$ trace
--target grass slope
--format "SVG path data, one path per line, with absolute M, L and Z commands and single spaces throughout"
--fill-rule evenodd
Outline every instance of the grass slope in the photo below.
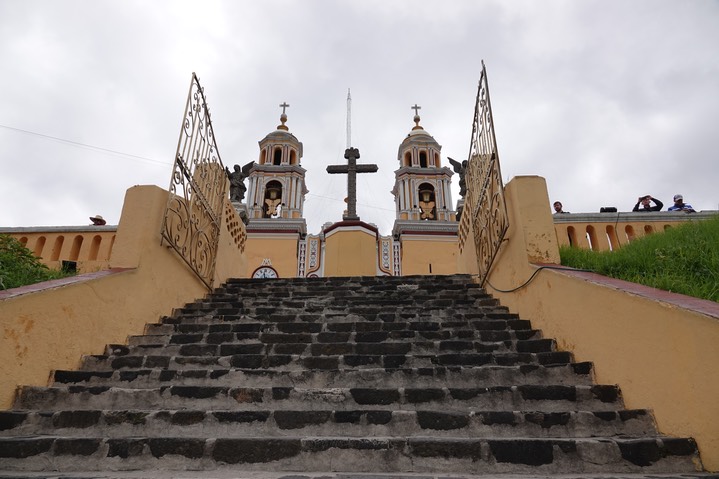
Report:
M 610 277 L 621 279 L 661 289 L 719 302 L 719 216 L 709 220 L 688 222 L 659 234 L 648 235 L 614 251 L 599 252 L 569 247 L 560 248 L 561 264 L 575 268 L 591 270 Z

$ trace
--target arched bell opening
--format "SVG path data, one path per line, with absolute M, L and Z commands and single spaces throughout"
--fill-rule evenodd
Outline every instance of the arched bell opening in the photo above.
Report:
M 404 160 L 402 166 L 406 167 L 410 167 L 411 165 L 411 154 L 409 151 L 404 154 Z
M 281 211 L 280 211 L 282 200 L 282 186 L 280 182 L 273 179 L 272 181 L 268 182 L 265 188 L 263 216 L 265 218 L 275 218 L 279 216 Z
M 419 153 L 419 159 L 420 167 L 422 168 L 426 168 L 428 167 L 427 154 L 424 150 Z
M 423 183 L 418 187 L 419 200 L 418 204 L 420 212 L 420 220 L 436 220 L 436 204 L 434 187 L 428 183 Z

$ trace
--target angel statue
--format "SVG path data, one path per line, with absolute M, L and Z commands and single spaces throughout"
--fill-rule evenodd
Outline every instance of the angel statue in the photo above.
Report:
M 460 189 L 459 193 L 460 197 L 464 198 L 466 193 L 466 182 L 465 177 L 467 165 L 467 160 L 464 160 L 461 164 L 457 161 L 449 157 L 448 158 L 449 161 L 453 166 L 454 171 L 459 174 L 459 183 Z
M 230 172 L 229 168 L 225 167 L 226 173 L 230 181 L 230 200 L 232 201 L 243 202 L 247 188 L 244 184 L 244 179 L 248 176 L 251 169 L 254 165 L 254 160 L 241 167 L 238 165 L 234 165 L 234 172 Z

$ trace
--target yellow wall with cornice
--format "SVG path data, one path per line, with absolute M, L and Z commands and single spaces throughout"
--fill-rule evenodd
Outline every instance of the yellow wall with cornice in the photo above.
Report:
M 377 240 L 375 234 L 363 229 L 357 230 L 334 231 L 326 237 L 325 246 L 324 276 L 328 277 L 337 276 L 375 276 L 377 271 Z

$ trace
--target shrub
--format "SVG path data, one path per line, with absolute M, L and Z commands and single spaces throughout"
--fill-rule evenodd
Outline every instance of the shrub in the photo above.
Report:
M 8 289 L 54 279 L 70 276 L 72 273 L 56 270 L 52 270 L 40 262 L 39 258 L 35 257 L 25 246 L 11 236 L 4 234 L 0 234 L 0 289 Z

